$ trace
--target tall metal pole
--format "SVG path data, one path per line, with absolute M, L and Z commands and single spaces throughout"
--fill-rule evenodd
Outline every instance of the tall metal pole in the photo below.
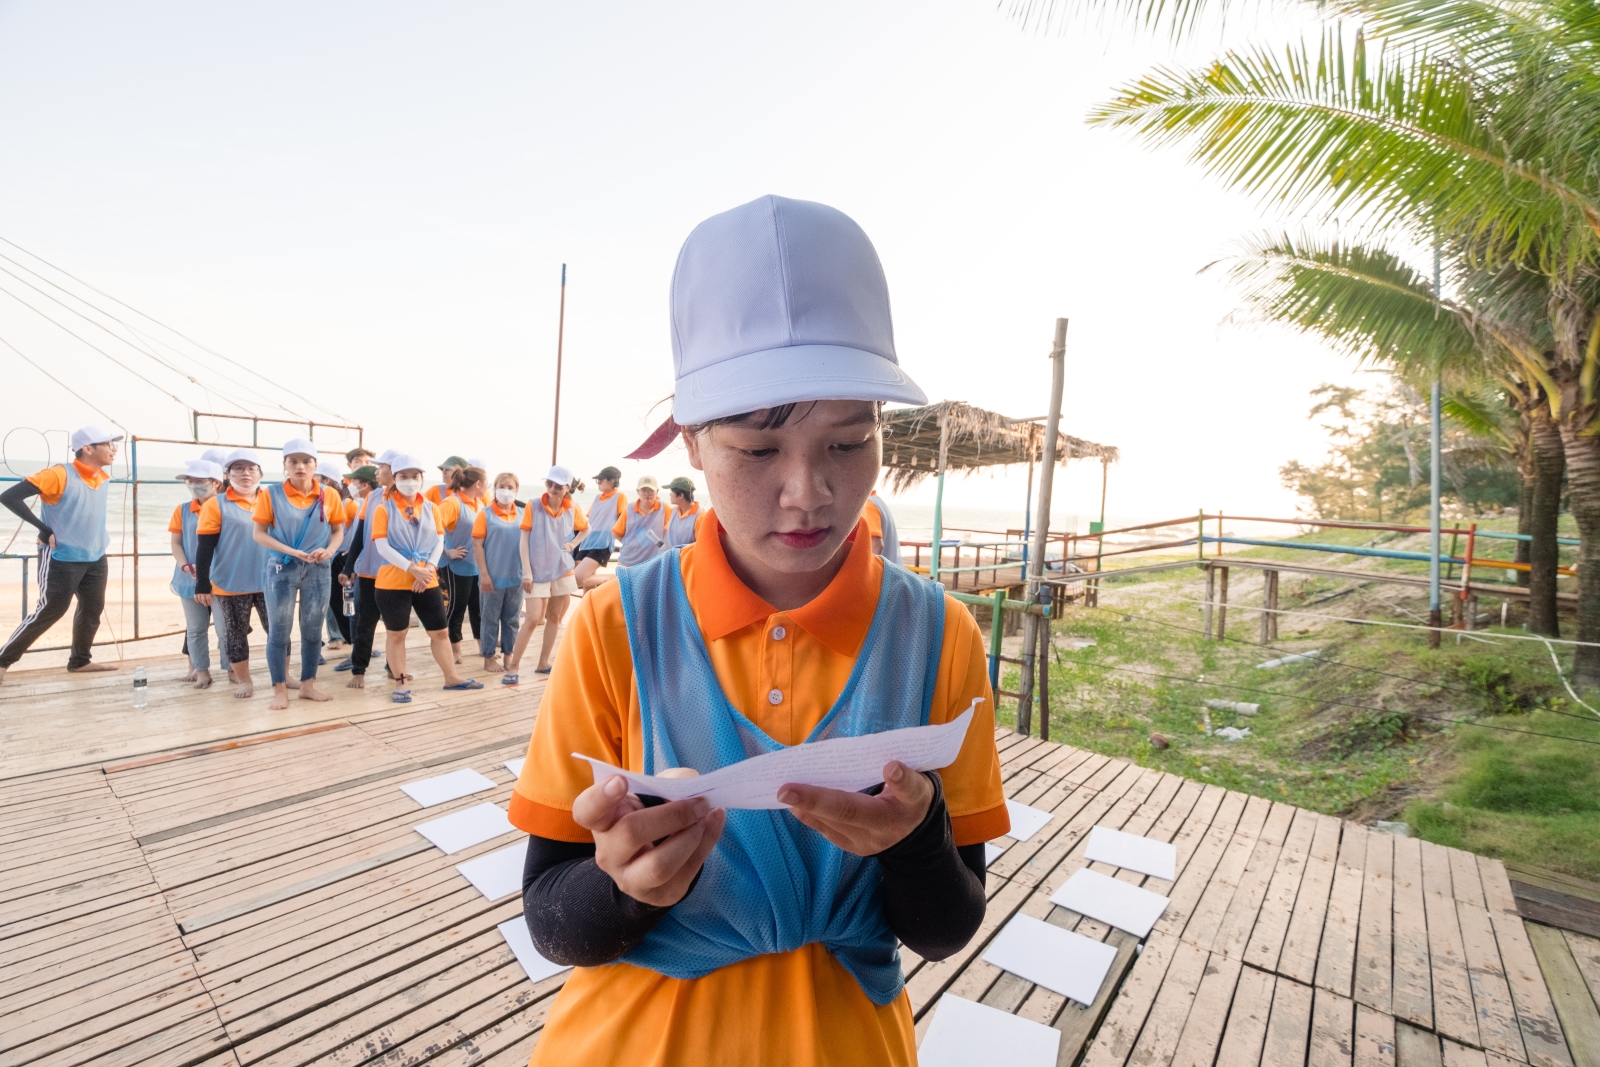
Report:
M 1041 465 L 1036 519 L 1033 534 L 1033 543 L 1028 562 L 1028 586 L 1026 599 L 1031 603 L 1038 603 L 1049 535 L 1049 524 L 1064 378 L 1064 356 L 1068 319 L 1057 318 L 1050 357 L 1052 364 L 1052 386 Z M 1025 735 L 1031 733 L 1036 645 L 1038 641 L 1040 618 L 1032 613 L 1025 615 L 1022 648 L 1023 668 L 1020 682 L 1016 731 Z
M 930 578 L 936 582 L 941 581 L 940 572 L 943 533 L 942 508 L 948 449 L 948 408 L 942 408 L 939 415 L 940 441 L 938 458 L 936 499 L 934 513 L 934 525 L 932 555 L 930 562 Z M 960 567 L 958 551 L 957 567 Z
M 564 330 L 564 313 L 567 265 L 563 262 L 561 274 L 560 307 L 558 322 L 558 345 L 555 387 L 552 449 L 552 466 L 556 465 L 559 439 L 559 420 Z
M 1441 384 L 1437 365 L 1431 388 L 1430 409 L 1430 549 L 1429 572 L 1429 648 L 1440 648 L 1442 619 L 1440 581 L 1441 517 Z M 1441 295 L 1441 251 L 1436 243 L 1434 250 L 1434 292 L 1436 308 Z

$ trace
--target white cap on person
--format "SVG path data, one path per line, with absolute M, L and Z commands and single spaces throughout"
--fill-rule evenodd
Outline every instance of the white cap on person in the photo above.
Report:
M 927 403 L 926 395 L 900 370 L 894 345 L 887 284 L 876 251 L 861 227 L 837 209 L 818 203 L 768 195 L 705 220 L 692 231 L 680 251 L 673 276 L 670 301 L 675 374 L 673 421 L 682 426 L 788 403 L 832 399 Z
M 292 455 L 299 454 L 308 456 L 314 459 L 318 456 L 315 444 L 310 439 L 302 437 L 295 437 L 286 441 L 281 450 L 285 460 Z
M 428 468 L 425 463 L 415 456 L 395 451 L 384 453 L 391 457 L 386 461 L 380 460 L 380 462 L 387 462 L 393 472 L 397 475 L 402 471 L 414 469 L 420 472 L 426 471 Z
M 187 461 L 185 471 L 182 477 L 188 478 L 209 479 L 220 481 L 225 480 L 225 472 L 220 464 L 208 458 L 201 458 Z
M 397 457 L 403 455 L 398 450 L 392 449 L 386 449 L 375 458 L 374 462 L 378 465 L 389 465 L 393 469 L 398 469 L 393 467 L 393 460 Z
M 550 468 L 545 477 L 547 481 L 560 485 L 571 485 L 575 480 L 573 473 L 567 468 L 561 465 L 555 465 Z
M 257 452 L 248 448 L 238 448 L 229 452 L 223 465 L 224 471 L 237 462 L 247 462 L 255 465 L 259 468 L 262 467 L 261 458 Z
M 80 449 L 93 445 L 120 441 L 124 438 L 123 434 L 94 425 L 87 425 L 72 432 L 70 436 L 70 449 L 75 452 Z
M 638 480 L 636 484 L 636 489 L 640 489 L 649 488 L 653 490 L 659 490 L 659 484 L 655 476 L 643 475 Z
M 485 460 L 478 458 L 468 457 L 467 461 L 470 467 L 483 470 L 487 470 L 487 464 Z
M 344 472 L 336 460 L 324 459 L 319 462 L 316 473 L 320 476 L 339 483 L 344 477 Z
M 202 453 L 202 459 L 216 463 L 220 467 L 226 464 L 229 453 L 228 449 L 217 447 L 213 447 Z

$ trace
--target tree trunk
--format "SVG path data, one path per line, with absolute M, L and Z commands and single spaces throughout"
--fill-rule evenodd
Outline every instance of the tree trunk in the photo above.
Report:
M 1525 537 L 1531 535 L 1533 505 L 1535 490 L 1535 477 L 1533 471 L 1520 469 L 1523 465 L 1519 464 L 1519 487 L 1517 532 Z M 1521 564 L 1529 564 L 1531 560 L 1529 540 L 1520 540 L 1515 543 L 1514 562 Z M 1514 571 L 1516 583 L 1521 586 L 1528 587 L 1530 583 L 1530 575 L 1528 571 Z
M 1559 636 L 1556 593 L 1558 556 L 1557 531 L 1563 477 L 1567 466 L 1563 435 L 1545 409 L 1534 414 L 1531 428 L 1534 476 L 1526 531 L 1533 539 L 1528 544 L 1529 578 L 1529 628 L 1532 633 L 1553 637 Z M 1600 511 L 1597 511 L 1596 537 L 1600 537 Z M 1600 492 L 1596 493 L 1596 504 L 1600 506 Z
M 1576 639 L 1581 642 L 1600 642 L 1600 438 L 1582 435 L 1574 419 L 1562 419 L 1562 434 L 1572 513 L 1578 526 L 1580 541 L 1578 567 L 1578 623 Z M 1574 649 L 1574 685 L 1600 687 L 1600 647 L 1579 646 Z

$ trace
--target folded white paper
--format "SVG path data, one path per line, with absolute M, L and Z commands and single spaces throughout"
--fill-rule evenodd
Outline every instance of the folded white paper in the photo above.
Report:
M 463 850 L 513 830 L 504 810 L 493 804 L 485 803 L 418 825 L 413 828 L 447 855 Z
M 515 759 L 504 761 L 504 765 L 514 778 L 520 779 L 525 761 L 524 757 Z
M 1077 871 L 1050 897 L 1052 903 L 1124 930 L 1141 938 L 1146 937 L 1169 903 L 1169 898 L 1085 868 Z
M 551 962 L 538 953 L 531 940 L 524 916 L 519 915 L 498 925 L 498 929 L 531 982 L 537 983 L 569 969 L 569 967 Z
M 984 952 L 983 959 L 993 965 L 1085 1005 L 1092 1004 L 1116 955 L 1112 946 L 1024 915 L 1018 915 L 1011 920 Z
M 483 896 L 492 901 L 497 900 L 521 890 L 527 847 L 522 844 L 516 844 L 458 864 L 456 868 Z
M 933 1020 L 919 1048 L 917 1058 L 921 1067 L 971 1067 L 976 1064 L 1004 1064 L 1008 1067 L 1055 1067 L 1061 1035 L 1058 1029 L 947 993 L 938 1002 Z
M 472 768 L 464 768 L 449 773 L 405 784 L 399 788 L 422 807 L 428 807 L 494 788 L 496 783 Z
M 1132 870 L 1169 881 L 1175 879 L 1176 848 L 1172 843 L 1163 842 L 1101 826 L 1092 828 L 1085 853 L 1089 861 L 1106 863 L 1119 868 Z
M 1003 854 L 1004 849 L 992 843 L 985 842 L 985 867 L 991 865 L 999 856 Z
M 955 761 L 980 697 L 968 709 L 950 723 L 828 739 L 784 748 L 735 763 L 698 777 L 666 778 L 629 772 L 575 752 L 574 756 L 590 763 L 596 783 L 616 774 L 627 779 L 634 794 L 662 797 L 670 801 L 704 796 L 713 807 L 732 809 L 784 809 L 775 794 L 785 784 L 805 784 L 855 792 L 883 781 L 882 767 L 895 759 L 920 772 L 944 767 Z
M 1007 835 L 1018 841 L 1026 841 L 1046 825 L 1052 816 L 1049 812 L 1008 800 L 1006 806 L 1010 819 L 1011 827 Z

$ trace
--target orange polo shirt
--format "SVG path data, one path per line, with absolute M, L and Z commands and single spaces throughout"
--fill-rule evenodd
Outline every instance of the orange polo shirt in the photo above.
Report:
M 587 531 L 589 526 L 585 513 L 575 502 L 570 494 L 563 498 L 561 505 L 554 510 L 550 509 L 548 492 L 540 495 L 540 503 L 547 515 L 555 518 L 565 511 L 570 510 L 574 511 L 574 533 Z M 532 530 L 532 502 L 524 512 L 520 527 L 523 530 Z
M 619 508 L 619 517 L 612 530 L 614 535 L 620 537 L 624 535 L 627 524 L 627 508 Z M 646 509 L 642 507 L 642 500 L 636 501 L 633 506 L 633 511 L 642 515 L 651 514 L 661 509 L 663 505 L 659 496 L 658 496 L 653 507 Z M 662 516 L 663 528 L 666 516 Z
M 626 963 L 574 970 L 555 1002 L 531 1064 L 627 1063 L 634 1067 L 705 1063 L 870 1065 L 915 1063 L 915 1038 L 907 995 L 880 1009 L 820 943 L 789 952 L 753 957 L 694 980 L 673 979 Z M 737 579 L 723 551 L 720 528 L 708 511 L 706 537 L 681 550 L 684 586 L 719 682 L 731 703 L 769 735 L 787 746 L 803 742 L 843 691 L 872 621 L 884 567 L 859 524 L 842 570 L 819 596 L 801 608 L 778 612 Z M 581 599 L 549 681 L 510 808 L 513 825 L 538 836 L 581 843 L 593 838 L 570 817 L 573 799 L 592 783 L 590 768 L 570 754 L 582 752 L 637 771 L 644 767 L 640 712 L 619 589 L 608 582 Z M 976 844 L 1009 830 L 993 733 L 992 702 L 982 633 L 963 606 L 949 599 L 930 723 L 946 723 L 982 697 L 960 754 L 941 774 L 958 845 Z M 783 694 L 778 705 L 768 701 L 773 689 Z
M 424 494 L 425 498 L 437 507 L 446 500 L 456 495 L 454 491 L 447 489 L 443 483 L 428 487 Z
M 363 498 L 353 495 L 344 501 L 343 506 L 344 521 L 347 525 L 354 523 L 359 516 Z
M 197 514 L 202 511 L 203 505 L 198 501 L 192 500 L 186 504 L 181 504 L 176 507 L 169 522 L 169 533 L 182 534 L 182 515 L 186 508 L 192 513 Z
M 882 538 L 883 534 L 882 521 L 882 516 L 879 510 L 869 500 L 862 510 L 862 519 L 866 522 L 870 536 Z
M 380 565 L 374 588 L 390 590 L 412 590 L 415 579 L 410 573 L 385 561 Z M 389 511 L 386 507 L 374 506 L 370 521 L 370 535 L 374 540 L 387 537 Z M 413 520 L 418 519 L 421 503 L 420 498 L 408 505 L 398 491 L 392 494 L 404 519 Z M 430 508 L 437 533 L 442 536 L 444 530 L 440 520 L 438 507 Z M 434 588 L 438 586 L 437 574 L 424 588 Z
M 518 506 L 514 503 L 503 508 L 498 502 L 491 502 L 489 506 L 497 517 L 507 521 L 517 521 Z M 487 513 L 489 509 L 480 509 L 473 527 L 472 536 L 477 539 L 485 539 L 487 534 Z
M 39 489 L 40 496 L 43 503 L 52 506 L 58 504 L 66 485 L 66 465 L 54 465 L 30 475 L 26 480 Z M 92 488 L 97 488 L 111 477 L 107 470 L 90 468 L 74 458 L 72 465 L 87 484 Z
M 248 512 L 254 513 L 255 503 L 241 497 L 230 485 L 223 494 L 214 495 L 206 500 L 201 507 L 197 524 L 197 533 L 203 535 L 220 534 L 222 527 L 221 503 L 224 498 L 236 506 Z M 244 594 L 232 594 L 220 588 L 213 581 L 212 586 L 212 594 L 227 596 Z M 258 488 L 256 502 L 267 494 Z
M 436 505 L 436 511 L 439 516 L 442 529 L 446 531 L 453 531 L 460 519 L 462 509 L 463 499 L 459 494 L 453 494 L 441 504 Z M 476 510 L 481 513 L 484 507 L 485 501 L 480 499 L 477 503 Z M 478 523 L 474 521 L 474 531 Z
M 315 502 L 320 494 L 324 505 L 324 513 L 330 525 L 337 526 L 345 523 L 345 503 L 334 488 L 316 485 L 310 492 L 301 493 L 290 481 L 285 480 L 282 484 L 288 502 L 295 508 L 306 508 Z M 258 492 L 254 508 L 254 521 L 270 526 L 274 519 L 274 512 L 271 493 L 263 485 Z

